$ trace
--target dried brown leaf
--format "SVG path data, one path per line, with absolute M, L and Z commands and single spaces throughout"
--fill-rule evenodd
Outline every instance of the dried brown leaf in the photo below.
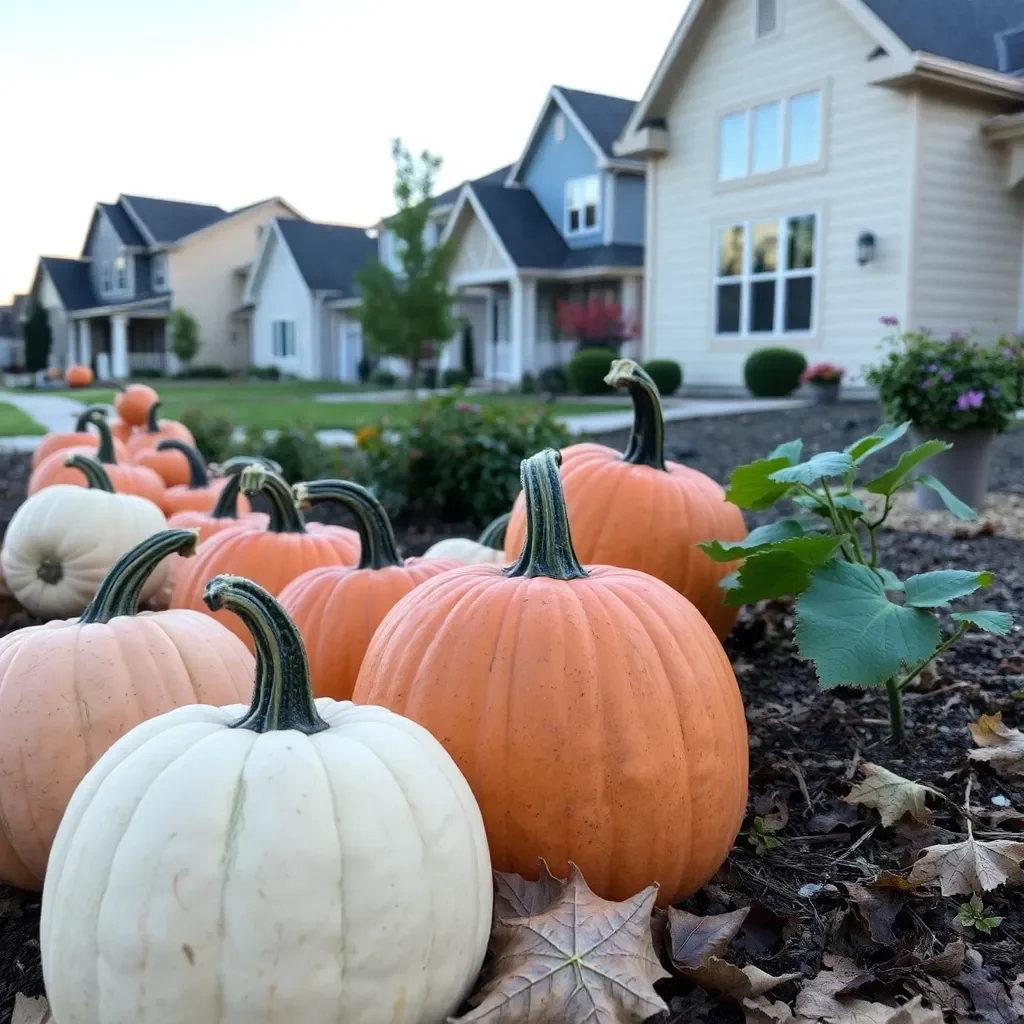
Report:
M 19 992 L 16 996 L 10 1024 L 50 1024 L 52 1019 L 47 999 L 43 997 L 30 998 Z
M 890 889 L 902 891 L 909 891 L 920 887 L 921 882 L 915 882 L 904 876 L 887 870 L 883 870 L 878 873 L 870 884 L 872 887 L 882 889 Z
M 940 953 L 933 956 L 922 959 L 919 964 L 920 969 L 930 975 L 953 975 L 959 973 L 963 968 L 966 952 L 966 945 L 963 940 L 958 939 L 948 943 Z
M 994 889 L 1001 885 L 1015 885 L 1024 882 L 1024 873 L 1018 866 L 1024 859 L 1024 843 L 1007 840 L 979 841 L 970 836 L 964 842 L 932 846 L 925 849 L 920 859 L 914 864 L 909 877 L 911 881 L 927 884 L 939 884 L 943 896 L 978 894 Z
M 560 894 L 564 888 L 565 880 L 555 878 L 551 873 L 546 862 L 540 859 L 540 874 L 537 881 L 526 880 L 517 874 L 494 872 L 494 920 L 498 921 L 519 917 L 529 917 L 544 912 Z
M 655 957 L 651 934 L 651 914 L 658 890 L 655 884 L 620 904 L 599 898 L 590 890 L 576 865 L 570 865 L 570 877 L 561 887 L 557 898 L 540 914 L 496 921 L 492 933 L 492 960 L 485 985 L 470 1001 L 476 1007 L 462 1017 L 450 1019 L 458 1024 L 485 1022 L 492 1024 L 590 1024 L 598 1020 L 612 1024 L 634 1024 L 668 1009 L 653 987 L 654 982 L 669 976 Z
M 1012 990 L 1001 980 L 991 977 L 986 969 L 981 968 L 962 973 L 954 980 L 969 993 L 975 1011 L 988 1024 L 1020 1024 L 1020 1016 L 1014 1005 Z
M 852 984 L 862 971 L 850 960 L 826 955 L 825 962 L 831 969 L 821 971 L 817 976 L 806 983 L 797 998 L 795 1008 L 797 1016 L 792 1024 L 867 1024 L 942 1024 L 942 1012 L 922 1007 L 920 996 L 901 1007 L 893 1007 L 882 1003 L 856 998 L 842 1000 L 837 996 L 842 990 Z
M 879 888 L 874 890 L 856 883 L 840 883 L 840 887 L 856 909 L 858 915 L 867 928 L 872 941 L 884 946 L 895 945 L 896 937 L 893 928 L 896 918 L 903 906 L 903 896 L 899 891 L 891 888 Z
M 1009 777 L 1024 777 L 1024 731 L 1006 726 L 1003 722 L 1001 712 L 994 715 L 982 715 L 976 722 L 970 723 L 968 727 L 978 748 L 970 751 L 969 756 L 972 760 L 988 762 L 999 774 Z
M 766 996 L 761 996 L 754 999 L 744 999 L 741 1005 L 743 1010 L 746 1024 L 794 1024 L 795 1020 L 793 1013 L 789 1006 L 782 1002 L 769 1000 Z
M 906 779 L 880 766 L 865 762 L 860 766 L 865 778 L 853 787 L 845 800 L 849 803 L 867 806 L 878 811 L 883 827 L 889 827 L 906 815 L 923 824 L 931 823 L 931 814 L 925 803 L 926 794 L 933 791 L 923 785 Z
M 717 957 L 710 957 L 703 966 L 697 969 L 682 971 L 682 976 L 708 990 L 740 1000 L 761 996 L 784 983 L 802 977 L 797 973 L 773 976 L 751 965 L 741 967 Z
M 669 955 L 673 966 L 678 970 L 700 968 L 711 957 L 722 957 L 749 913 L 749 907 L 729 913 L 702 917 L 670 907 L 667 912 L 669 944 Z

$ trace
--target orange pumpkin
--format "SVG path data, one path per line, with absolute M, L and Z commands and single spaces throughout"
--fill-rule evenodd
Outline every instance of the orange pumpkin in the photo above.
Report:
M 466 777 L 481 807 L 494 869 L 536 878 L 541 856 L 558 877 L 575 861 L 595 892 L 606 899 L 623 900 L 657 879 L 662 907 L 694 892 L 712 877 L 726 857 L 742 823 L 746 804 L 748 748 L 743 706 L 730 663 L 710 627 L 689 601 L 660 580 L 634 570 L 605 566 L 582 568 L 574 551 L 559 475 L 559 454 L 549 449 L 522 463 L 528 522 L 525 546 L 513 566 L 480 564 L 451 570 L 421 585 L 398 603 L 376 631 L 365 656 L 353 697 L 356 703 L 382 705 L 425 726 L 444 745 Z
M 145 426 L 133 432 L 127 443 L 129 456 L 137 460 L 142 453 L 149 449 L 155 449 L 160 441 L 170 439 L 179 440 L 195 448 L 195 440 L 188 428 L 178 421 L 159 419 L 159 410 L 162 403 L 158 401 L 150 406 Z
M 120 418 L 129 428 L 136 427 L 141 427 L 146 424 L 149 411 L 153 404 L 159 401 L 159 396 L 153 388 L 142 384 L 132 384 L 121 388 L 115 399 L 114 404 L 115 410 Z
M 188 470 L 187 483 L 173 486 L 169 485 L 164 493 L 162 508 L 168 516 L 183 511 L 211 511 L 227 482 L 224 478 L 210 481 L 205 461 L 197 449 L 179 440 L 170 439 L 159 442 L 154 455 L 183 459 Z M 244 515 L 251 510 L 248 499 L 235 494 L 235 504 Z
M 0 880 L 25 887 L 40 889 L 52 840 L 74 789 L 94 762 L 119 738 L 141 722 L 179 706 L 197 703 L 221 705 L 250 701 L 255 662 L 244 644 L 207 616 L 188 611 L 137 613 L 140 592 L 151 571 L 170 553 L 189 554 L 196 545 L 196 531 L 169 530 L 152 535 L 123 556 L 109 571 L 91 604 L 78 620 L 59 620 L 19 630 L 0 639 Z
M 85 409 L 76 419 L 74 432 L 64 433 L 52 432 L 45 435 L 32 453 L 31 464 L 34 469 L 47 457 L 57 451 L 73 447 L 89 449 L 97 447 L 99 443 L 99 433 L 93 433 L 86 429 L 92 422 L 95 417 L 103 417 L 105 414 L 102 406 L 92 406 Z M 115 438 L 113 446 L 116 458 L 121 461 L 128 457 L 124 444 Z
M 359 540 L 357 532 L 338 527 L 309 532 L 288 486 L 282 478 L 261 465 L 251 465 L 241 471 L 241 492 L 250 495 L 263 493 L 271 509 L 267 530 L 256 530 L 245 524 L 221 530 L 201 545 L 196 557 L 180 567 L 171 596 L 171 608 L 188 608 L 216 616 L 242 640 L 251 645 L 251 636 L 234 615 L 209 611 L 203 599 L 206 583 L 214 576 L 221 574 L 244 576 L 259 584 L 276 597 L 288 583 L 304 572 L 326 565 L 354 565 L 359 559 Z
M 208 511 L 186 510 L 173 513 L 168 519 L 168 525 L 179 528 L 193 528 L 198 530 L 200 543 L 223 530 L 241 525 L 249 525 L 257 529 L 265 529 L 270 517 L 265 513 L 251 511 L 248 501 L 240 495 L 239 475 L 247 465 L 260 464 L 273 471 L 277 465 L 258 457 L 252 456 L 235 456 L 219 466 L 222 484 L 212 509 Z M 240 515 L 240 507 L 245 509 Z
M 93 370 L 89 367 L 84 365 L 74 365 L 69 366 L 65 374 L 65 380 L 69 387 L 86 387 L 92 384 L 94 380 Z
M 453 559 L 401 559 L 388 515 L 374 496 L 358 484 L 337 480 L 324 480 L 299 485 L 293 490 L 300 505 L 335 499 L 345 505 L 356 517 L 361 548 L 358 566 L 328 566 L 310 570 L 297 577 L 282 590 L 278 599 L 298 628 L 306 647 L 315 696 L 350 700 L 359 669 L 373 633 L 392 607 L 419 584 L 461 564 Z
M 135 428 L 118 418 L 108 420 L 112 435 L 115 439 L 126 445 L 134 432 Z
M 605 564 L 638 570 L 660 578 L 691 601 L 723 640 L 734 624 L 739 608 L 725 605 L 719 583 L 736 565 L 715 563 L 695 545 L 714 538 L 736 542 L 748 535 L 741 511 L 726 500 L 724 490 L 705 473 L 664 459 L 664 426 L 659 393 L 651 377 L 631 359 L 616 360 L 605 380 L 611 385 L 628 389 L 633 402 L 634 422 L 631 437 L 625 454 L 597 443 L 581 443 L 564 449 L 561 476 L 576 550 L 583 563 Z M 505 559 L 515 560 L 526 535 L 526 507 L 522 493 L 514 505 L 505 540 Z
M 99 431 L 99 445 L 95 448 L 78 447 L 59 450 L 46 457 L 31 473 L 28 485 L 29 496 L 46 487 L 55 484 L 68 484 L 84 487 L 89 486 L 81 470 L 67 464 L 68 458 L 75 454 L 85 454 L 95 457 L 104 467 L 116 491 L 120 493 L 135 494 L 148 499 L 160 507 L 165 488 L 162 479 L 149 468 L 118 461 L 109 427 L 103 417 L 92 417 L 89 422 Z

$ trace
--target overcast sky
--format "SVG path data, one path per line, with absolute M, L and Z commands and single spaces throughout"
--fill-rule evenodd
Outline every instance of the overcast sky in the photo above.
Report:
M 229 208 L 279 194 L 310 219 L 368 225 L 390 209 L 392 177 L 389 140 L 399 134 L 417 149 L 426 147 L 445 158 L 439 190 L 516 159 L 551 83 L 639 99 L 681 15 L 686 0 L 637 0 L 609 5 L 565 0 L 519 0 L 514 4 L 459 0 L 414 3 L 407 0 L 184 0 L 0 0 L 0 123 L 3 127 L 0 301 L 29 288 L 39 254 L 78 256 L 95 201 L 114 201 L 120 192 L 213 203 Z

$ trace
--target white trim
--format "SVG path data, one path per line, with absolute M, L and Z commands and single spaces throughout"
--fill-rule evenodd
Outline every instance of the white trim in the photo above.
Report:
M 516 264 L 509 253 L 496 229 L 477 198 L 471 183 L 466 183 L 462 188 L 454 209 L 450 215 L 442 236 L 441 244 L 447 241 L 453 233 L 468 203 L 473 212 L 488 232 L 492 241 L 507 264 L 509 269 L 514 272 L 516 268 Z
M 159 244 L 141 218 L 132 207 L 130 202 L 124 195 L 119 195 L 116 205 L 123 205 L 126 212 L 140 233 L 150 246 L 155 246 Z
M 449 285 L 456 289 L 470 286 L 500 283 L 506 283 L 516 276 L 515 270 L 484 270 L 465 273 L 452 278 Z
M 909 98 L 911 108 L 910 173 L 907 177 L 907 197 L 905 205 L 907 214 L 904 277 L 905 291 L 901 322 L 911 330 L 917 323 L 916 310 L 916 291 L 918 272 L 918 236 L 921 208 L 919 183 L 922 165 L 921 137 L 921 94 L 915 90 Z
M 358 309 L 362 303 L 361 297 L 349 297 L 347 298 L 328 300 L 325 304 L 328 308 L 338 310 L 347 310 Z
M 604 176 L 604 183 L 605 195 L 603 201 L 604 212 L 603 227 L 603 244 L 608 245 L 613 243 L 615 210 L 615 195 L 618 177 L 614 171 L 609 171 Z
M 656 264 L 658 239 L 658 211 L 657 207 L 658 183 L 658 162 L 650 161 L 648 167 L 645 200 L 645 262 L 650 261 L 652 266 Z M 654 358 L 657 351 L 654 345 L 655 307 L 655 287 L 658 275 L 650 272 L 643 280 L 643 302 L 642 315 L 643 353 L 646 358 Z
M 270 236 L 277 233 L 277 218 L 271 218 L 262 232 L 256 254 L 250 266 L 242 298 L 242 305 L 256 304 L 258 293 L 257 282 L 263 270 L 263 263 L 269 243 Z
M 238 216 L 245 215 L 262 208 L 276 204 L 281 204 L 293 217 L 289 219 L 304 220 L 308 219 L 280 197 L 274 197 L 261 202 L 242 207 L 234 211 L 228 212 L 227 216 L 203 227 L 169 243 L 165 243 L 166 249 L 174 249 L 202 234 L 225 224 Z
M 599 171 L 579 177 L 567 179 L 564 183 L 563 194 L 563 219 L 562 234 L 565 239 L 597 234 L 602 230 L 602 212 L 603 198 L 601 194 L 603 176 Z M 584 194 L 578 209 L 578 225 L 575 230 L 570 227 L 570 214 L 575 208 L 572 204 L 571 190 L 578 188 L 582 195 L 591 181 L 596 181 L 595 221 L 592 226 L 585 225 L 585 213 L 589 205 Z

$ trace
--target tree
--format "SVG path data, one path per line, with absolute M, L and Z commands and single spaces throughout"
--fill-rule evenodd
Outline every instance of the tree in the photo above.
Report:
M 34 302 L 32 312 L 24 327 L 25 359 L 27 372 L 36 372 L 47 368 L 52 344 L 52 334 L 46 309 L 38 302 Z
M 198 353 L 200 347 L 199 326 L 195 318 L 185 309 L 176 309 L 170 315 L 168 322 L 168 328 L 170 339 L 170 351 L 186 366 L 193 360 Z
M 459 328 L 452 315 L 453 300 L 448 291 L 448 277 L 455 250 L 452 240 L 430 247 L 426 239 L 433 189 L 442 160 L 426 151 L 415 159 L 398 138 L 391 145 L 396 168 L 394 195 L 398 209 L 383 228 L 393 235 L 399 268 L 397 273 L 380 261 L 358 272 L 357 278 L 361 295 L 359 314 L 365 345 L 377 355 L 403 358 L 409 363 L 412 386 L 417 383 L 420 362 L 434 352 L 434 344 L 447 342 Z

